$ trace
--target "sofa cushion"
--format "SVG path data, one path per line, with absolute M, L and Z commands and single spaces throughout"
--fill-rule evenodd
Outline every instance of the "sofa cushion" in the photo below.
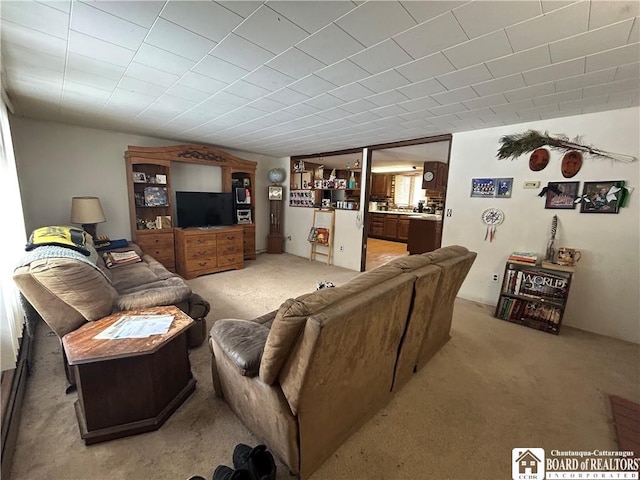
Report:
M 275 380 L 291 349 L 303 328 L 307 318 L 310 314 L 306 305 L 301 301 L 294 299 L 287 299 L 278 310 L 268 335 L 260 367 L 260 377 L 265 384 L 272 384 Z
M 301 296 L 296 299 L 290 299 L 283 303 L 279 309 L 272 324 L 265 348 L 260 369 L 260 376 L 263 382 L 270 384 L 274 382 L 303 328 L 308 317 L 317 313 L 328 307 L 351 297 L 356 294 L 381 283 L 402 273 L 401 269 L 395 266 L 387 264 L 368 272 L 364 272 L 345 284 L 335 288 L 322 289 Z
M 432 263 L 431 259 L 428 257 L 420 255 L 412 255 L 410 256 L 399 257 L 389 262 L 388 264 L 401 269 L 404 272 L 410 272 L 415 270 L 426 266 Z
M 455 245 L 444 247 L 434 251 L 421 254 L 430 259 L 433 263 L 437 263 L 448 259 L 465 255 L 469 252 L 467 248 L 461 246 Z
M 73 259 L 59 258 L 50 258 L 32 262 L 29 267 L 29 272 L 33 279 L 49 292 L 77 311 L 87 320 L 95 320 L 110 314 L 117 297 L 117 293 L 99 269 Z
M 223 319 L 215 322 L 211 330 L 212 339 L 219 345 L 222 350 L 238 369 L 241 375 L 251 377 L 255 377 L 258 373 L 264 348 L 269 331 L 265 326 L 252 321 L 231 319 Z
M 120 294 L 116 301 L 116 310 L 126 310 L 144 308 L 153 306 L 168 305 L 172 305 L 188 299 L 191 293 L 191 289 L 186 284 L 180 277 L 174 277 L 163 280 L 158 280 L 148 283 L 134 286 L 122 291 L 118 292 Z

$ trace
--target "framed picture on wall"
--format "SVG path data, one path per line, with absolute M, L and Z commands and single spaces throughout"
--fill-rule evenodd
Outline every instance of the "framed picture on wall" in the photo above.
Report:
M 621 193 L 621 188 L 624 187 L 624 181 L 601 181 L 599 182 L 585 182 L 581 198 L 581 213 L 619 213 L 619 201 Z
M 512 192 L 513 178 L 497 178 L 495 181 L 495 198 L 510 198 Z
M 496 184 L 494 178 L 473 178 L 472 181 L 471 193 L 471 197 L 495 197 Z
M 548 182 L 547 189 L 545 207 L 547 209 L 575 209 L 575 200 L 578 196 L 579 182 Z

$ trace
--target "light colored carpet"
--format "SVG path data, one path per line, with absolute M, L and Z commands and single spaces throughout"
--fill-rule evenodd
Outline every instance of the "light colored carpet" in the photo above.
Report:
M 482 479 L 511 478 L 511 449 L 517 447 L 538 447 L 563 450 L 617 449 L 608 396 L 615 395 L 640 402 L 640 346 L 564 327 L 558 337 L 492 318 L 492 308 L 458 299 L 455 310 L 451 341 L 394 397 L 392 401 L 334 453 L 311 479 Z M 12 472 L 13 480 L 62 479 L 162 479 L 181 480 L 197 473 L 210 479 L 216 464 L 230 464 L 233 447 L 240 442 L 255 445 L 258 441 L 213 392 L 210 371 L 210 353 L 206 343 L 190 352 L 193 373 L 198 382 L 196 391 L 158 431 L 89 446 L 81 442 L 73 408 L 76 393 L 65 395 L 59 343 L 44 324 L 37 332 L 33 373 L 28 382 Z M 358 273 L 293 256 L 261 254 L 243 270 L 210 275 L 188 281 L 192 288 L 210 301 L 213 309 L 207 323 L 223 318 L 251 318 L 275 309 L 287 298 L 314 290 L 317 281 L 328 280 L 341 285 Z M 278 463 L 278 479 L 293 479 L 282 465 Z

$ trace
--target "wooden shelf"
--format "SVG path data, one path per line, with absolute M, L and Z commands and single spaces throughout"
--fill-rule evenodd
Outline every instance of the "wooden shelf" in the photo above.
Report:
M 497 318 L 554 334 L 559 334 L 570 289 L 573 271 L 569 271 L 508 261 L 506 265 L 500 294 L 494 315 Z

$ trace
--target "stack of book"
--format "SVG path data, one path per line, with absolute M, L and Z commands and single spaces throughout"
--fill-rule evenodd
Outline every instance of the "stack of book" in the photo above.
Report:
M 112 268 L 133 263 L 141 262 L 141 258 L 135 251 L 131 250 L 132 251 L 120 252 L 108 252 L 104 254 L 104 259 L 105 263 L 108 268 Z
M 514 252 L 508 257 L 508 262 L 512 263 L 516 263 L 528 265 L 536 265 L 538 258 L 537 254 L 532 252 Z

